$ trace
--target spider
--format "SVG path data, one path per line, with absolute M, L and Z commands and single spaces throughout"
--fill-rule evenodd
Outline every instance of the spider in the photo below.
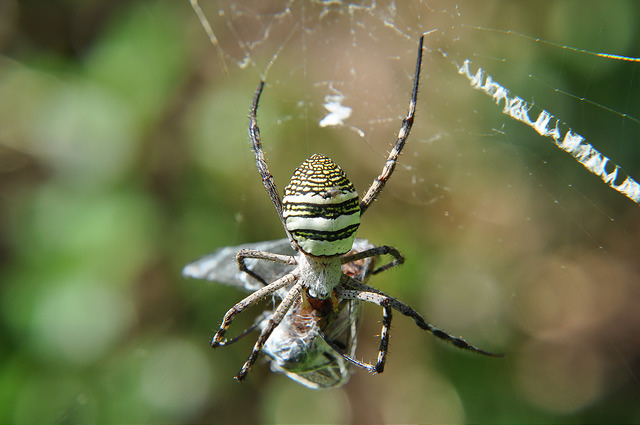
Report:
M 344 268 L 359 261 L 389 254 L 393 259 L 370 273 L 375 274 L 404 263 L 404 257 L 394 247 L 367 245 L 366 249 L 359 252 L 352 251 L 360 218 L 380 193 L 391 176 L 413 125 L 419 86 L 424 37 L 420 36 L 411 97 L 407 114 L 403 121 L 396 140 L 380 174 L 372 183 L 360 201 L 354 187 L 340 167 L 324 155 L 314 154 L 296 169 L 281 199 L 263 152 L 257 120 L 258 106 L 265 82 L 260 82 L 254 95 L 249 117 L 249 131 L 258 170 L 266 190 L 275 208 L 295 255 L 286 255 L 252 249 L 242 249 L 235 255 L 239 269 L 259 282 L 262 286 L 231 308 L 225 315 L 211 342 L 213 348 L 235 342 L 238 338 L 226 339 L 225 335 L 235 317 L 249 307 L 280 290 L 282 300 L 270 317 L 262 321 L 260 334 L 249 356 L 235 378 L 240 382 L 245 378 L 274 331 L 292 309 L 301 309 L 315 314 L 316 334 L 323 338 L 329 346 L 350 363 L 374 373 L 382 373 L 385 365 L 393 309 L 413 319 L 418 327 L 459 348 L 493 357 L 502 356 L 476 347 L 429 324 L 413 308 L 358 279 L 363 273 L 344 273 Z M 376 304 L 383 309 L 382 331 L 376 364 L 356 360 L 332 339 L 323 334 L 324 320 L 331 317 L 344 303 L 361 301 Z M 278 263 L 290 266 L 294 269 L 270 283 L 246 265 L 248 259 Z
M 291 379 L 311 389 L 326 389 L 340 387 L 348 382 L 350 375 L 348 358 L 354 356 L 357 344 L 357 329 L 362 301 L 354 300 L 341 300 L 335 308 L 332 304 L 329 309 L 319 310 L 300 298 L 290 309 L 268 339 L 262 350 L 271 366 L 272 371 L 284 374 Z M 183 270 L 183 276 L 226 284 L 252 292 L 264 287 L 263 283 L 237 268 L 236 255 L 241 249 L 257 249 L 285 255 L 295 255 L 288 238 L 278 240 L 257 242 L 221 248 L 185 266 Z M 280 263 L 263 261 L 253 258 L 246 261 L 246 266 L 266 281 L 275 280 L 294 270 L 296 266 Z M 376 257 L 370 257 L 342 265 L 343 273 L 361 282 L 366 282 L 375 268 Z M 274 311 L 267 310 L 258 315 L 250 327 L 235 337 L 226 341 L 225 346 L 238 341 L 254 330 L 260 330 L 267 326 Z M 356 253 L 375 247 L 367 240 L 356 238 L 351 253 Z M 283 299 L 288 294 L 289 286 L 276 291 L 274 299 Z

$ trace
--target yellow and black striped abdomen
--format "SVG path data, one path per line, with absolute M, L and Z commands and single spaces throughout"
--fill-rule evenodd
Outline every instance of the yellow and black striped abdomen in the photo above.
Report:
M 284 192 L 283 205 L 283 214 L 287 228 L 304 253 L 315 256 L 333 256 L 345 254 L 352 248 L 356 231 L 360 223 L 360 214 L 359 199 L 354 187 L 341 168 L 329 158 L 320 154 L 314 154 L 296 169 Z

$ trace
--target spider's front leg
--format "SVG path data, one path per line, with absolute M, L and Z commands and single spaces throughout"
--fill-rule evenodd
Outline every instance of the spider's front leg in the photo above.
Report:
M 235 378 L 236 380 L 241 381 L 245 378 L 261 351 L 263 346 L 271 335 L 273 331 L 280 323 L 285 315 L 294 303 L 300 296 L 302 286 L 302 282 L 297 282 L 289 291 L 276 310 L 269 319 L 267 325 L 262 331 L 250 355 Z
M 380 304 L 383 308 L 383 316 L 380 345 L 378 353 L 377 361 L 375 365 L 357 360 L 346 354 L 341 347 L 339 347 L 321 332 L 320 334 L 326 343 L 344 358 L 352 364 L 365 369 L 371 373 L 375 374 L 383 372 L 388 352 L 389 333 L 392 317 L 392 310 L 388 300 L 381 300 Z M 349 292 L 339 291 L 340 296 L 349 295 Z
M 224 337 L 235 316 L 243 311 L 248 307 L 252 305 L 276 291 L 295 282 L 300 276 L 296 273 L 293 272 L 286 275 L 274 282 L 256 291 L 235 305 L 226 313 L 218 330 L 212 339 L 211 346 L 213 348 L 226 345 L 228 341 Z

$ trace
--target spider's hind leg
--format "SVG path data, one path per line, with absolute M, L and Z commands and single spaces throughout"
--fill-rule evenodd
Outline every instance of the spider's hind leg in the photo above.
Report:
M 282 199 L 281 199 L 273 177 L 269 170 L 262 147 L 259 127 L 257 121 L 257 113 L 259 101 L 265 84 L 263 79 L 259 84 L 254 95 L 249 117 L 249 133 L 255 156 L 257 169 L 262 178 L 263 184 L 276 210 L 280 220 L 286 232 L 292 247 L 297 246 L 285 224 L 283 213 Z
M 377 197 L 382 190 L 394 171 L 399 156 L 409 136 L 414 120 L 420 79 L 420 75 L 422 60 L 422 56 L 424 37 L 424 33 L 419 40 L 418 52 L 415 71 L 411 98 L 407 114 L 403 121 L 395 142 L 381 173 L 372 183 L 360 202 L 361 216 Z

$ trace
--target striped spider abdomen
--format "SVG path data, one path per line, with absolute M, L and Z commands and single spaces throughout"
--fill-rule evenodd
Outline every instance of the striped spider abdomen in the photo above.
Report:
M 344 254 L 351 250 L 355 237 L 355 233 L 360 224 L 360 210 L 358 194 L 342 169 L 329 158 L 320 154 L 314 154 L 296 169 L 289 183 L 284 190 L 283 207 L 283 216 L 286 227 L 301 250 L 306 254 L 314 256 L 335 256 Z

